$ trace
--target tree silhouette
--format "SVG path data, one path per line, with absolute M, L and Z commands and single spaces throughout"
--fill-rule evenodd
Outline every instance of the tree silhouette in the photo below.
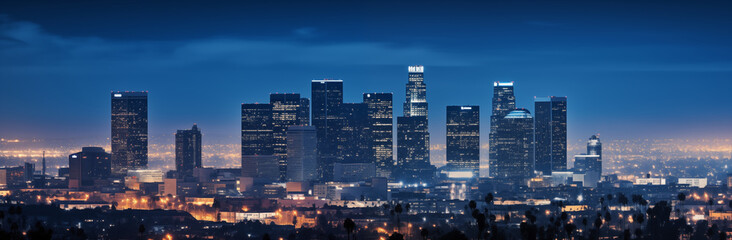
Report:
M 421 231 L 420 230 L 420 234 L 423 240 L 427 240 L 427 238 L 429 234 L 428 229 L 427 231 L 426 227 L 423 227 Z
M 350 236 L 353 231 L 355 227 L 355 222 L 350 218 L 346 218 L 344 221 L 343 225 L 346 230 L 348 235 L 348 239 L 350 240 Z
M 143 235 L 146 230 L 145 226 L 143 225 L 145 224 L 140 224 L 138 228 L 138 232 L 139 232 L 140 239 L 143 239 Z
M 684 202 L 686 199 L 686 195 L 683 193 L 678 193 L 677 198 L 680 201 Z
M 402 213 L 403 209 L 401 204 L 399 203 L 398 202 L 394 208 L 394 211 L 397 215 L 397 228 L 399 232 L 400 230 L 401 225 L 400 220 L 400 214 Z
M 404 236 L 401 234 L 397 232 L 395 232 L 387 239 L 390 240 L 404 240 Z

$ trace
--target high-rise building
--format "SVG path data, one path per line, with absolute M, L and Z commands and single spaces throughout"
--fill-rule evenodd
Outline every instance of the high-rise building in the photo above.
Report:
M 111 93 L 111 124 L 112 172 L 116 174 L 124 174 L 129 169 L 139 169 L 147 167 L 148 159 L 148 92 L 127 92 L 117 91 Z
M 368 119 L 367 104 L 363 103 L 343 103 L 341 106 L 341 112 L 343 121 L 336 137 L 338 142 L 338 153 L 339 159 L 335 162 L 348 163 L 373 163 L 374 161 L 373 156 L 370 156 L 370 138 L 368 134 Z
M 397 118 L 397 167 L 400 175 L 392 177 L 410 181 L 416 180 L 417 181 L 426 180 L 431 177 L 433 168 L 430 162 L 430 137 L 428 127 L 428 104 L 426 100 L 426 85 L 424 82 L 424 66 L 408 66 L 408 82 L 406 85 L 406 98 L 404 104 L 404 112 L 403 116 Z
M 535 99 L 535 128 L 536 150 L 535 156 L 536 160 L 536 170 L 541 172 L 545 175 L 550 175 L 552 171 L 566 171 L 567 167 L 567 97 L 540 97 Z
M 472 171 L 474 179 L 479 177 L 480 149 L 480 119 L 479 106 L 447 106 L 446 111 L 446 157 L 448 170 L 453 171 Z
M 370 150 L 369 156 L 373 157 L 377 170 L 377 174 L 382 177 L 388 177 L 392 171 L 394 166 L 393 153 L 393 118 L 392 93 L 363 93 L 363 101 L 367 106 L 368 121 L 367 125 L 368 131 Z
M 490 174 L 492 177 L 505 178 L 510 178 L 516 180 L 525 180 L 533 177 L 534 165 L 534 146 L 533 127 L 534 121 L 529 111 L 525 109 L 517 109 L 510 112 L 499 121 L 500 126 L 497 130 L 495 138 L 496 158 L 490 160 Z
M 256 103 L 252 104 L 242 104 L 242 177 L 250 177 L 255 178 L 257 177 L 259 162 L 266 160 L 268 168 L 269 170 L 272 161 L 278 162 L 274 165 L 279 169 L 279 160 L 274 156 L 273 139 L 273 135 L 272 104 L 265 104 Z M 278 169 L 275 177 L 279 178 L 279 171 Z
M 494 162 L 497 157 L 497 133 L 501 120 L 510 112 L 516 108 L 514 92 L 514 82 L 494 82 L 492 102 L 492 111 L 490 121 L 489 144 L 489 165 L 491 168 L 494 166 Z M 491 173 L 490 175 L 493 176 L 494 169 L 489 169 Z
M 195 123 L 190 130 L 177 130 L 175 135 L 176 161 L 176 168 L 179 178 L 192 177 L 194 168 L 202 168 L 202 134 Z
M 317 171 L 317 146 L 316 129 L 312 126 L 290 126 L 287 131 L 287 156 L 288 160 L 287 173 L 287 181 L 312 181 L 317 180 L 318 176 Z
M 428 116 L 428 104 L 426 100 L 426 85 L 424 82 L 424 67 L 420 65 L 414 66 L 408 66 L 408 82 L 406 85 L 406 99 L 404 105 L 404 117 L 419 116 Z
M 299 117 L 302 109 L 300 108 L 301 100 L 299 93 L 272 93 L 270 96 L 270 103 L 272 106 L 273 147 L 274 155 L 278 157 L 279 161 L 280 179 L 285 179 L 287 166 L 287 131 L 288 127 L 301 124 Z
M 300 104 L 298 108 L 298 115 L 299 125 L 305 126 L 309 126 L 310 124 L 310 99 L 306 98 L 301 98 L 300 100 Z
M 316 129 L 318 156 L 318 165 L 319 179 L 325 181 L 329 181 L 333 179 L 333 164 L 343 158 L 339 154 L 339 143 L 338 136 L 343 124 L 343 114 L 341 114 L 343 99 L 343 80 L 313 80 L 311 83 L 311 93 L 312 103 L 311 101 L 312 124 Z
M 111 155 L 102 148 L 100 147 L 84 147 L 81 152 L 76 153 L 69 155 L 69 188 L 75 189 L 94 186 L 96 180 L 101 180 L 106 179 L 110 176 L 111 170 Z
M 575 155 L 574 172 L 584 174 L 584 186 L 589 187 L 595 187 L 600 180 L 602 175 L 602 164 L 601 149 L 602 145 L 599 139 L 595 134 L 589 138 L 587 145 L 587 153 L 585 154 Z

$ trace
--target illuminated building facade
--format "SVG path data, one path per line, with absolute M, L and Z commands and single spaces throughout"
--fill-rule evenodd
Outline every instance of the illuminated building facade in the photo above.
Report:
M 317 180 L 317 140 L 315 127 L 309 126 L 290 126 L 287 131 L 287 155 L 288 159 L 287 174 L 287 181 L 312 181 Z
M 534 163 L 534 156 L 533 119 L 529 111 L 525 109 L 517 109 L 507 114 L 500 122 L 500 126 L 497 130 L 495 138 L 496 142 L 496 159 L 491 161 L 490 170 L 491 177 L 508 178 L 512 178 L 518 180 L 528 179 L 533 177 Z
M 551 173 L 551 171 L 566 171 L 567 167 L 567 97 L 551 97 L 545 97 L 535 98 L 535 127 L 536 149 L 535 155 L 536 159 L 536 170 L 541 172 L 546 175 Z
M 514 110 L 516 107 L 514 92 L 514 82 L 494 82 L 493 86 L 492 111 L 490 121 L 489 144 L 489 159 L 491 168 L 490 172 L 492 177 L 497 171 L 492 170 L 492 167 L 498 165 L 497 161 L 497 130 L 502 127 L 500 125 L 502 119 L 510 112 Z
M 451 171 L 473 171 L 472 178 L 479 178 L 480 148 L 480 115 L 479 106 L 447 106 L 446 111 L 446 148 L 447 168 Z
M 268 160 L 275 159 L 277 167 L 280 162 L 274 157 L 273 142 L 273 135 L 272 104 L 263 104 L 255 103 L 253 104 L 242 104 L 242 136 L 242 177 L 257 177 L 259 163 L 265 156 Z M 279 178 L 279 169 L 278 172 L 275 177 Z
M 363 101 L 367 106 L 368 121 L 367 124 L 367 133 L 369 137 L 369 156 L 373 158 L 376 166 L 378 175 L 384 177 L 388 177 L 394 167 L 393 154 L 393 107 L 392 105 L 393 93 L 365 93 L 363 96 Z
M 76 189 L 87 187 L 93 187 L 96 180 L 103 180 L 109 178 L 111 171 L 111 155 L 102 148 L 100 147 L 84 147 L 81 152 L 79 152 L 69 155 L 69 188 Z
M 311 83 L 311 100 L 312 124 L 316 129 L 318 156 L 318 165 L 319 179 L 323 181 L 329 181 L 333 179 L 333 164 L 343 158 L 339 154 L 339 145 L 338 136 L 343 124 L 343 117 L 340 111 L 343 103 L 343 80 L 313 80 Z
M 176 169 L 180 178 L 189 177 L 193 177 L 193 168 L 202 168 L 202 134 L 195 123 L 190 130 L 177 130 L 175 136 L 176 142 L 175 146 L 176 152 Z
M 430 138 L 428 126 L 428 105 L 426 99 L 426 85 L 424 82 L 424 66 L 408 66 L 408 82 L 406 85 L 406 99 L 405 99 L 403 116 L 397 118 L 397 166 L 400 172 L 399 176 L 391 176 L 393 177 L 406 180 L 423 180 L 431 176 L 430 169 L 432 169 L 430 161 Z
M 301 125 L 301 120 L 300 118 L 302 110 L 300 106 L 301 102 L 301 98 L 299 93 L 272 93 L 270 96 L 270 103 L 272 106 L 272 123 L 273 147 L 274 155 L 278 157 L 279 161 L 280 179 L 286 179 L 287 159 L 287 131 L 288 127 L 296 125 Z
M 147 167 L 148 159 L 148 92 L 127 92 L 117 91 L 111 93 L 111 124 L 112 172 L 116 174 L 123 174 L 129 169 L 138 169 Z

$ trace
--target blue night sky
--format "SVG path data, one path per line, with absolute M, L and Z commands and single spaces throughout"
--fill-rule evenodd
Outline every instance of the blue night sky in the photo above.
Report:
M 424 64 L 433 143 L 444 143 L 445 105 L 481 105 L 483 144 L 487 144 L 493 81 L 515 81 L 518 106 L 533 110 L 533 96 L 568 96 L 569 139 L 573 141 L 597 133 L 606 138 L 729 138 L 732 134 L 732 2 L 688 1 L 576 1 L 513 1 L 509 3 L 476 3 L 456 1 L 391 1 L 378 3 L 369 1 L 296 2 L 260 1 L 256 3 L 181 1 L 173 3 L 146 3 L 142 1 L 83 1 L 67 2 L 1 1 L 0 14 L 0 138 L 67 138 L 108 137 L 110 129 L 110 90 L 149 90 L 149 126 L 151 136 L 171 133 L 198 123 L 209 141 L 237 142 L 240 128 L 240 102 L 267 102 L 271 92 L 298 92 L 310 97 L 310 79 L 344 79 L 346 102 L 360 102 L 363 92 L 394 92 L 394 116 L 401 116 L 408 65 Z

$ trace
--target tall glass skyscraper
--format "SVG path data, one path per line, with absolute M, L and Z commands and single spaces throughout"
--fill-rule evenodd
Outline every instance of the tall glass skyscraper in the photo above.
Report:
M 492 169 L 495 163 L 497 156 L 497 145 L 496 147 L 497 139 L 497 131 L 500 127 L 501 120 L 510 112 L 514 110 L 516 107 L 514 92 L 514 82 L 494 82 L 492 105 L 492 112 L 490 120 L 489 145 L 489 165 L 491 169 L 489 169 L 491 173 L 490 176 L 494 176 L 494 170 Z
M 176 162 L 176 168 L 179 178 L 192 177 L 194 168 L 202 168 L 202 135 L 196 124 L 189 130 L 177 130 L 175 136 Z
M 272 107 L 273 147 L 274 155 L 278 157 L 280 174 L 280 179 L 285 179 L 287 166 L 287 131 L 288 127 L 301 124 L 300 118 L 302 110 L 300 106 L 302 100 L 299 93 L 272 93 L 270 96 L 270 103 Z
M 480 119 L 479 106 L 447 106 L 446 113 L 446 148 L 447 168 L 451 171 L 473 171 L 472 178 L 479 178 L 480 152 Z
M 298 118 L 299 124 L 297 125 L 308 126 L 310 125 L 310 99 L 306 98 L 301 98 L 300 100 L 300 104 L 298 108 Z
M 408 66 L 408 82 L 406 85 L 406 98 L 403 111 L 405 117 L 420 116 L 428 117 L 428 105 L 426 99 L 426 85 L 424 82 L 424 67 L 419 65 L 414 66 Z
M 533 177 L 534 165 L 534 147 L 533 128 L 534 120 L 528 110 L 524 109 L 517 109 L 510 112 L 499 121 L 500 126 L 497 130 L 495 138 L 496 140 L 496 159 L 491 159 L 490 172 L 491 177 L 506 178 L 512 178 L 516 180 L 524 180 Z
M 541 97 L 535 98 L 535 127 L 536 149 L 535 158 L 536 156 L 536 170 L 541 172 L 545 175 L 550 175 L 552 171 L 566 171 L 567 167 L 567 97 L 551 97 Z
M 288 158 L 287 175 L 287 181 L 312 181 L 317 180 L 318 176 L 317 172 L 317 150 L 316 131 L 314 126 L 290 126 L 287 131 L 287 154 Z
M 426 99 L 426 85 L 424 82 L 424 66 L 408 66 L 408 82 L 406 85 L 406 99 L 404 103 L 404 116 L 397 118 L 397 166 L 400 172 L 400 176 L 393 176 L 407 180 L 424 180 L 432 175 L 430 171 L 432 168 L 430 161 L 430 137 L 428 127 L 428 105 Z
M 594 135 L 589 138 L 587 145 L 587 154 L 575 155 L 574 170 L 575 173 L 581 173 L 585 174 L 583 183 L 585 187 L 595 187 L 600 180 L 601 179 L 603 167 L 602 166 L 602 145 L 599 138 L 595 135 Z
M 114 91 L 111 94 L 111 122 L 112 172 L 115 174 L 125 174 L 128 169 L 135 169 L 146 168 L 148 161 L 148 95 L 147 91 L 142 92 Z
M 338 135 L 342 127 L 344 119 L 341 113 L 343 101 L 343 80 L 312 80 L 311 85 L 311 102 L 312 124 L 316 129 L 318 156 L 318 164 L 319 178 L 323 181 L 329 181 L 333 179 L 333 164 L 343 157 L 339 155 L 339 146 Z
M 363 93 L 363 101 L 367 106 L 368 121 L 367 125 L 368 129 L 367 133 L 369 137 L 369 155 L 374 159 L 378 175 L 382 177 L 388 177 L 392 171 L 394 166 L 393 155 L 393 118 L 392 93 Z
M 273 135 L 272 104 L 248 103 L 244 103 L 241 110 L 242 112 L 241 118 L 242 130 L 241 138 L 242 146 L 242 177 L 250 177 L 255 178 L 259 177 L 259 170 L 260 162 L 267 162 L 268 169 L 272 165 L 271 161 L 278 161 L 274 154 L 274 149 L 273 145 L 274 141 Z M 275 179 L 279 178 L 279 174 L 273 177 Z M 273 164 L 277 167 L 277 162 Z
M 340 130 L 336 133 L 338 153 L 337 154 L 338 158 L 336 162 L 345 163 L 373 163 L 373 158 L 370 154 L 370 137 L 368 131 L 368 113 L 367 104 L 363 103 L 343 103 L 341 106 L 341 111 L 343 121 Z

